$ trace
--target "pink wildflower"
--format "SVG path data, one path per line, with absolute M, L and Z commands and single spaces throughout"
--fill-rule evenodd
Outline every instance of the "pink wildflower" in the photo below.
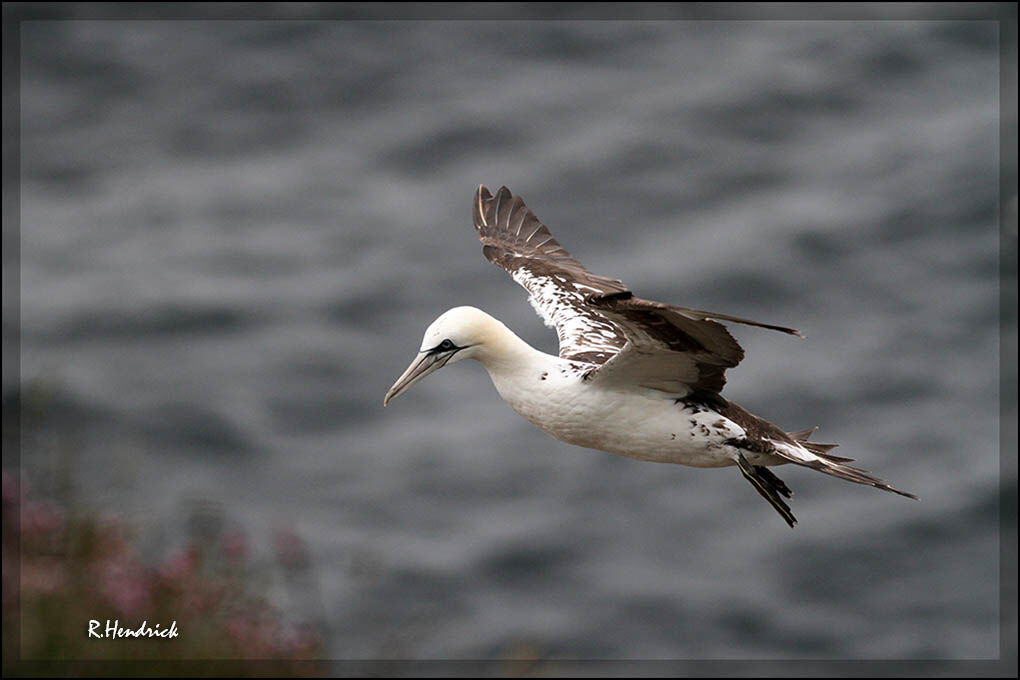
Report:
M 28 501 L 23 504 L 21 515 L 22 532 L 30 536 L 43 537 L 57 534 L 63 529 L 64 523 L 63 513 L 53 505 L 43 502 Z
M 169 555 L 159 568 L 159 576 L 164 580 L 170 582 L 181 582 L 186 580 L 193 574 L 198 562 L 198 556 L 197 551 L 193 546 L 185 549 L 177 549 Z
M 99 585 L 100 591 L 111 605 L 126 617 L 143 616 L 150 607 L 150 598 L 151 583 L 145 571 L 131 558 L 109 560 L 99 566 Z

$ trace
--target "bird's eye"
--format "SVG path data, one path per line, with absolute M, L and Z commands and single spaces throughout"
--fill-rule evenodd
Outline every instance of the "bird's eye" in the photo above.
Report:
M 439 345 L 439 349 L 443 351 L 448 351 L 454 348 L 454 345 L 450 339 L 446 339 Z

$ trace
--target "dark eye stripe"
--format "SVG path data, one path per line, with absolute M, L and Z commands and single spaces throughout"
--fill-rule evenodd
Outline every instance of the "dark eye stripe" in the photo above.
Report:
M 454 352 L 465 348 L 455 345 L 450 339 L 444 339 L 441 343 L 427 352 L 430 355 L 446 352 Z

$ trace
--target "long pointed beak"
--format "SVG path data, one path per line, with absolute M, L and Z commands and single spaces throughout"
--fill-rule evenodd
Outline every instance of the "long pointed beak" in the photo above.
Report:
M 383 403 L 384 407 L 393 399 L 409 389 L 414 384 L 432 372 L 439 369 L 445 364 L 451 353 L 433 354 L 422 352 L 416 358 L 385 395 Z

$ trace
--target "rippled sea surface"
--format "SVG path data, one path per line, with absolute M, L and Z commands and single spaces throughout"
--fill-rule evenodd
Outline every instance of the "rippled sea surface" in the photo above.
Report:
M 26 23 L 22 31 L 21 323 L 25 475 L 41 480 L 64 465 L 88 505 L 172 533 L 191 505 L 212 502 L 260 543 L 274 526 L 292 526 L 310 545 L 316 580 L 315 601 L 281 603 L 325 619 L 331 658 L 487 658 L 520 652 L 571 659 L 981 659 L 999 654 L 999 503 L 1016 495 L 1016 479 L 999 477 L 999 35 L 995 22 L 897 21 L 57 21 Z M 820 426 L 817 438 L 922 500 L 916 502 L 800 469 L 782 468 L 800 525 L 792 532 L 734 469 L 706 470 L 638 462 L 557 442 L 516 415 L 499 399 L 483 368 L 468 361 L 432 376 L 383 410 L 382 395 L 414 356 L 426 325 L 447 308 L 467 304 L 485 308 L 538 348 L 555 353 L 556 337 L 534 314 L 521 288 L 483 258 L 470 221 L 470 201 L 479 183 L 510 186 L 590 270 L 621 279 L 642 297 L 797 327 L 806 341 L 743 326 L 733 329 L 748 356 L 730 375 L 725 395 L 789 430 Z M 1015 225 L 1004 275 L 1015 282 Z

